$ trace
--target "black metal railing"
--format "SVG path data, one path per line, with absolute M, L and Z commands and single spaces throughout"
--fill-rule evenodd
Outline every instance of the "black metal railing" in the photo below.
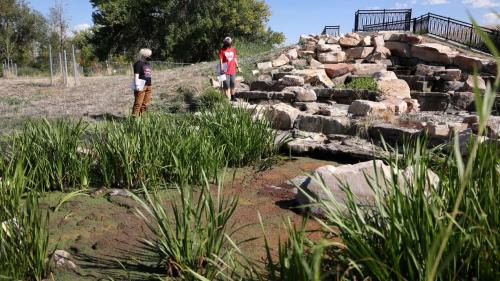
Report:
M 334 26 L 325 26 L 324 30 L 323 30 L 322 34 L 326 34 L 334 36 L 339 36 L 340 34 L 340 26 L 338 25 Z
M 413 26 L 412 31 L 418 34 L 428 34 L 450 41 L 461 44 L 465 46 L 485 52 L 489 52 L 488 48 L 477 31 L 472 24 L 462 21 L 430 13 L 427 14 L 414 19 L 412 25 Z M 481 30 L 491 39 L 496 46 L 500 46 L 500 31 L 484 27 L 477 27 Z
M 376 25 L 385 30 L 390 23 L 398 22 L 402 23 L 402 30 L 409 31 L 411 27 L 412 15 L 412 9 L 384 9 L 382 10 L 358 10 L 355 15 L 354 31 L 373 31 L 371 30 L 366 30 L 366 26 L 372 26 Z
M 477 31 L 472 24 L 462 21 L 430 13 L 424 15 L 409 21 L 405 18 L 404 20 L 386 21 L 369 24 L 363 24 L 361 31 L 411 31 L 417 34 L 428 34 L 453 42 L 458 43 L 467 47 L 485 52 L 489 52 L 488 48 Z M 477 27 L 481 30 L 489 37 L 496 46 L 500 46 L 500 30 L 483 27 Z M 359 15 L 357 11 L 356 16 L 356 21 L 358 21 Z M 374 12 L 378 13 L 379 9 Z

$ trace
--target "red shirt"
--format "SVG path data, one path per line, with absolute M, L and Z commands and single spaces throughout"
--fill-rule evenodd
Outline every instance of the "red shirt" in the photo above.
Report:
M 227 64 L 227 71 L 225 71 L 225 74 L 232 75 L 236 74 L 236 57 L 237 59 L 236 50 L 233 48 L 223 48 L 219 50 L 219 57 L 222 61 L 222 62 Z

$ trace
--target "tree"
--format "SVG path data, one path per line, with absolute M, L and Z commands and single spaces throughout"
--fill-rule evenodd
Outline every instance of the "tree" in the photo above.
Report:
M 35 60 L 37 53 L 37 48 L 36 43 L 41 43 L 44 39 L 44 35 L 46 31 L 46 22 L 43 16 L 39 12 L 32 10 L 24 0 L 2 0 L 0 3 L 0 60 L 11 59 L 21 63 L 25 63 Z
M 63 50 L 65 45 L 67 30 L 68 32 L 68 19 L 65 14 L 64 5 L 63 0 L 54 0 L 54 5 L 50 8 L 49 17 L 49 22 L 51 29 L 52 33 L 52 37 L 56 37 L 58 43 L 55 47 L 59 50 Z
M 141 1 L 131 0 L 90 0 L 95 10 L 93 17 L 96 28 L 93 40 L 99 59 L 106 59 L 112 55 L 125 53 L 132 58 L 140 47 L 148 47 L 152 49 L 156 58 L 161 59 L 173 59 L 188 62 L 193 62 L 212 58 L 216 50 L 220 47 L 222 39 L 227 36 L 265 43 L 280 43 L 285 39 L 281 33 L 276 33 L 266 27 L 270 14 L 269 8 L 262 0 L 145 0 Z

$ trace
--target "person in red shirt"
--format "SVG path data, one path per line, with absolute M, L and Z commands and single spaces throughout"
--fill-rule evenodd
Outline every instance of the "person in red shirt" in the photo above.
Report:
M 226 79 L 223 83 L 223 87 L 225 95 L 229 99 L 234 100 L 234 92 L 236 84 L 235 80 L 237 71 L 239 68 L 237 60 L 237 56 L 235 48 L 232 47 L 232 40 L 230 37 L 226 37 L 223 42 L 223 47 L 219 50 L 220 68 L 222 73 L 219 74 L 226 74 Z

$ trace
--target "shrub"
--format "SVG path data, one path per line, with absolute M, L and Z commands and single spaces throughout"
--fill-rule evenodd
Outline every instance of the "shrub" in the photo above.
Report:
M 215 108 L 218 104 L 227 104 L 228 102 L 227 97 L 218 90 L 210 88 L 206 90 L 205 90 L 203 94 L 199 96 L 197 103 L 198 103 L 200 109 L 211 109 Z
M 346 84 L 346 88 L 351 89 L 360 90 L 364 90 L 377 91 L 377 85 L 374 79 L 373 78 L 363 77 L 358 77 L 353 79 L 353 80 Z

